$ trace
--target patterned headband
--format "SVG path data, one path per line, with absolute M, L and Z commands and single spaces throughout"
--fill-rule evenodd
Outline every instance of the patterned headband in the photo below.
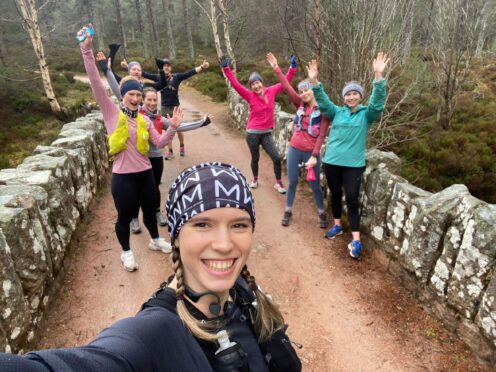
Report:
M 256 221 L 254 203 L 251 191 L 245 178 L 239 169 L 231 165 L 217 162 L 203 163 L 185 169 L 176 179 L 172 185 L 168 195 L 166 206 L 168 229 L 171 242 L 173 244 L 184 224 L 194 216 L 205 211 L 216 208 L 230 207 L 242 209 L 249 213 L 254 229 Z

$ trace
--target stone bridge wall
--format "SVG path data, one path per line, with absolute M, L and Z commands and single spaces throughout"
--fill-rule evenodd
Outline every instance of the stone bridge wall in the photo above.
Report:
M 496 361 L 496 207 L 473 197 L 464 185 L 455 185 L 434 194 L 415 187 L 399 176 L 400 160 L 395 154 L 372 150 L 367 153 L 367 165 L 361 195 L 362 227 L 369 241 L 368 248 L 374 246 L 374 254 L 382 258 L 390 272 L 401 280 L 404 285 L 420 299 L 428 311 L 434 314 L 452 331 L 458 334 L 472 349 L 477 356 L 494 366 Z M 274 134 L 280 153 L 285 154 L 292 131 L 292 115 L 281 111 L 277 107 L 275 115 L 276 124 Z M 237 128 L 244 130 L 247 117 L 247 106 L 234 91 L 230 90 L 228 98 L 230 113 Z
M 34 330 L 50 300 L 50 291 L 60 271 L 73 233 L 96 193 L 98 187 L 106 178 L 109 166 L 107 144 L 103 119 L 100 113 L 92 113 L 73 122 L 64 125 L 57 139 L 49 146 L 40 146 L 15 169 L 4 169 L 0 172 L 0 350 L 10 352 L 20 352 L 25 343 L 34 337 Z

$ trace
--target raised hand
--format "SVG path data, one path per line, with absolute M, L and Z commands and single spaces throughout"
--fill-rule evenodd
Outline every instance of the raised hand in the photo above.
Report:
M 106 60 L 106 58 L 105 54 L 101 51 L 98 51 L 96 57 L 96 61 L 98 61 L 98 62 Z
M 266 56 L 268 62 L 273 69 L 277 68 L 278 67 L 278 63 L 276 57 L 272 54 L 274 53 L 268 52 Z
M 123 59 L 121 62 L 121 67 L 126 70 L 128 70 L 128 64 L 126 60 L 127 59 Z
M 309 79 L 312 84 L 317 84 L 318 82 L 318 67 L 317 62 L 314 58 L 313 60 L 309 61 L 306 67 L 308 76 Z
M 93 35 L 93 32 L 90 32 L 89 29 L 90 27 L 93 31 L 93 27 L 92 24 L 89 24 L 80 29 L 77 33 L 77 38 L 82 40 L 84 35 L 85 35 L 84 40 L 79 43 L 85 47 L 86 50 L 92 46 Z
M 296 56 L 295 55 L 291 55 L 290 58 L 290 67 L 293 68 L 297 68 Z
M 206 60 L 204 60 L 201 65 L 202 70 L 208 69 L 209 67 L 209 62 Z
M 387 58 L 387 54 L 383 53 L 384 52 L 379 52 L 377 56 L 373 61 L 373 70 L 376 75 L 378 75 L 382 76 L 383 73 L 387 65 L 391 58 Z
M 183 120 L 183 110 L 179 107 L 175 106 L 173 110 L 173 115 L 171 118 L 169 114 L 167 114 L 167 118 L 169 121 L 171 126 L 174 130 L 178 129 L 178 128 Z
M 219 58 L 219 63 L 222 68 L 225 68 L 229 66 L 230 64 L 230 59 L 228 57 L 224 56 L 223 56 Z

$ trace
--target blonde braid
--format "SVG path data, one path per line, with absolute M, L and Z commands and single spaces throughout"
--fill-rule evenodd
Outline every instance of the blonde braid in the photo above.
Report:
M 258 341 L 261 342 L 269 340 L 275 332 L 284 327 L 284 319 L 281 312 L 279 310 L 269 297 L 268 297 L 261 291 L 256 283 L 255 277 L 251 275 L 246 265 L 245 265 L 241 273 L 242 277 L 246 280 L 250 288 L 255 294 L 257 304 L 257 308 L 255 322 L 255 330 L 258 335 Z
M 185 326 L 193 335 L 195 338 L 213 342 L 218 340 L 217 335 L 210 332 L 207 330 L 214 327 L 214 324 L 207 322 L 200 322 L 189 312 L 184 299 L 185 287 L 184 285 L 182 264 L 178 247 L 174 247 L 172 256 L 173 268 L 177 282 L 176 297 L 177 303 L 176 307 L 178 315 Z

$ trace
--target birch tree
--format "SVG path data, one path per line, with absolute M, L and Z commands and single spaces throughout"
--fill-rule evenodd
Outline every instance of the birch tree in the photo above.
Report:
M 30 36 L 33 48 L 37 57 L 43 83 L 44 90 L 52 111 L 57 115 L 61 115 L 61 108 L 55 96 L 52 86 L 48 66 L 46 62 L 44 50 L 40 31 L 38 21 L 38 17 L 36 5 L 34 0 L 16 0 L 20 10 L 24 27 Z
M 184 21 L 184 29 L 186 40 L 187 47 L 188 51 L 188 58 L 190 62 L 194 62 L 195 58 L 195 54 L 192 34 L 191 27 L 191 21 L 190 17 L 189 10 L 188 0 L 182 0 L 183 13 Z
M 4 39 L 4 32 L 1 23 L 0 24 L 0 65 L 5 66 L 6 64 L 5 57 L 6 59 L 7 54 L 7 50 L 6 45 Z
M 140 35 L 143 50 L 145 58 L 149 58 L 148 46 L 147 46 L 145 30 L 145 26 L 143 21 L 140 3 L 140 0 L 135 0 L 134 2 L 135 4 L 137 20 L 138 20 L 138 28 Z
M 235 57 L 231 43 L 230 39 L 229 24 L 229 20 L 228 13 L 226 7 L 226 0 L 217 0 L 217 4 L 221 13 L 222 17 L 223 31 L 224 40 L 227 53 L 232 62 L 233 71 L 236 71 L 236 62 Z
M 171 11 L 170 4 L 169 0 L 162 0 L 162 4 L 165 12 L 165 16 L 166 30 L 168 45 L 169 52 L 169 56 L 167 56 L 171 59 L 175 59 L 176 57 L 175 43 L 174 41 L 172 25 L 172 20 L 171 22 L 172 16 Z
M 122 46 L 123 50 L 123 55 L 126 60 L 127 56 L 127 41 L 123 23 L 122 18 L 121 5 L 120 0 L 114 0 L 114 2 L 116 13 L 117 24 L 120 36 Z
M 193 0 L 197 5 L 203 12 L 206 16 L 210 23 L 214 40 L 214 44 L 216 49 L 217 57 L 219 58 L 224 55 L 222 51 L 217 24 L 216 0 L 209 0 L 210 8 L 209 12 L 206 7 L 198 0 Z
M 157 31 L 155 14 L 153 10 L 152 1 L 150 0 L 146 0 L 146 5 L 148 16 L 148 18 L 151 30 L 150 34 L 151 38 L 152 45 L 152 49 L 154 56 L 158 57 L 159 46 L 158 35 Z

